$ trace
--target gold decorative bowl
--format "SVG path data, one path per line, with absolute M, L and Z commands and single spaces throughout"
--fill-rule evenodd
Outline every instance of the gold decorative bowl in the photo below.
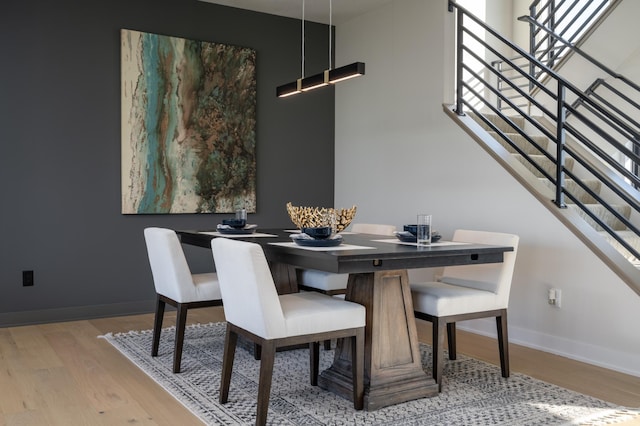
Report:
M 354 217 L 357 209 L 355 205 L 348 209 L 343 209 L 308 207 L 294 206 L 289 201 L 286 206 L 289 215 L 292 221 L 299 229 L 306 228 L 329 226 L 331 225 L 331 215 L 335 217 L 336 232 L 340 232 L 346 228 L 350 224 Z

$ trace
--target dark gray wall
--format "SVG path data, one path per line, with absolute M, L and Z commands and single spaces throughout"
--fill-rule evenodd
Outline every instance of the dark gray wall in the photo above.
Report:
M 63 0 L 52 2 L 45 0 L 4 0 L 0 17 L 0 129 L 2 152 L 0 156 L 1 214 L 0 290 L 0 325 L 122 314 L 151 310 L 154 293 L 142 233 L 147 225 L 186 229 L 213 228 L 225 215 L 121 215 L 120 197 L 120 32 L 122 28 L 249 47 L 257 50 L 257 213 L 249 219 L 263 227 L 292 227 L 284 204 L 333 206 L 334 152 L 334 93 L 331 87 L 288 99 L 276 99 L 275 86 L 294 80 L 300 73 L 300 24 L 297 20 L 256 13 L 189 0 Z M 306 23 L 306 55 L 307 75 L 327 68 L 327 26 Z M 189 247 L 185 250 L 195 272 L 210 270 L 213 263 L 209 251 Z M 22 270 L 35 270 L 35 286 L 22 287 Z

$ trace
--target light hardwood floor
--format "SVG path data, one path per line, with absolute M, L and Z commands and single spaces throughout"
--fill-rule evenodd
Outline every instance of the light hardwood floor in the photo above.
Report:
M 111 332 L 148 329 L 152 328 L 152 314 L 6 328 L 0 328 L 0 425 L 120 425 L 127 424 L 184 426 L 201 424 L 199 420 L 105 341 L 96 336 Z M 573 390 L 628 407 L 640 407 L 640 378 L 622 374 L 511 344 L 511 369 Z M 493 339 L 458 331 L 459 352 L 493 363 L 498 363 L 497 344 Z M 223 309 L 218 307 L 189 311 L 189 323 L 224 321 Z M 430 342 L 430 324 L 418 320 L 418 328 L 421 341 Z M 175 311 L 168 311 L 165 317 L 165 327 L 174 324 Z M 640 418 L 623 425 L 640 425 Z

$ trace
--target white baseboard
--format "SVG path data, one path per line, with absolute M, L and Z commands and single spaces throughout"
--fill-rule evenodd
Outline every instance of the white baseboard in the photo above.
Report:
M 631 375 L 640 377 L 640 355 L 622 352 L 599 346 L 516 327 L 510 325 L 508 331 L 510 343 L 516 344 L 549 353 Z M 457 323 L 458 329 L 493 338 L 497 338 L 495 320 L 488 318 Z

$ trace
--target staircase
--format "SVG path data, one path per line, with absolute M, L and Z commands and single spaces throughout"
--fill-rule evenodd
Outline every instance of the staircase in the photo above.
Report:
M 554 176 L 557 164 L 541 153 L 541 149 L 548 151 L 556 147 L 544 136 L 530 136 L 535 141 L 535 145 L 519 133 L 513 126 L 496 114 L 484 114 L 485 118 L 501 131 L 502 135 L 495 131 L 475 114 L 469 113 L 470 117 L 484 129 L 490 137 L 494 139 L 516 160 L 543 185 L 553 192 L 556 188 L 539 168 L 543 169 L 547 175 Z M 572 179 L 565 179 L 564 184 L 565 188 L 597 218 L 620 236 L 637 251 L 640 252 L 640 236 L 634 234 L 617 216 L 621 216 L 630 222 L 632 210 L 630 206 L 622 203 L 616 204 L 618 200 L 606 193 L 600 180 L 586 178 L 581 180 L 582 186 Z M 568 199 L 566 206 L 593 228 L 623 256 L 636 267 L 640 269 L 640 259 L 625 248 L 608 233 L 601 225 L 582 209 L 577 207 L 572 201 Z M 573 174 L 579 174 L 575 161 L 571 158 L 566 158 L 565 167 Z M 517 116 L 511 116 L 507 118 L 519 128 L 525 128 L 525 118 Z M 602 199 L 606 199 L 617 214 L 613 214 L 598 201 L 592 194 L 596 194 Z M 506 136 L 512 143 L 507 142 L 502 136 Z M 526 157 L 519 152 L 525 152 Z M 583 188 L 584 184 L 588 189 Z
M 637 101 L 627 102 L 630 113 L 602 101 L 600 96 L 585 92 L 592 80 L 583 86 L 575 84 L 503 36 L 461 6 L 450 0 L 449 11 L 454 12 L 456 35 L 455 50 L 456 68 L 455 105 L 443 105 L 446 113 L 456 122 L 528 190 L 635 292 L 640 295 L 640 179 L 637 171 L 640 160 L 640 127 L 636 119 L 640 107 Z M 608 69 L 580 50 L 568 45 L 584 64 L 585 60 L 603 73 L 626 84 L 625 93 L 640 92 L 640 87 Z M 512 96 L 506 96 L 504 89 L 516 92 L 527 103 L 525 108 Z M 518 78 L 507 77 L 495 63 L 505 64 Z M 508 58 L 523 58 L 526 62 L 525 66 Z M 478 36 L 478 25 L 484 32 L 484 39 Z M 583 65 L 574 76 L 585 74 Z M 568 65 L 565 54 L 563 68 Z

